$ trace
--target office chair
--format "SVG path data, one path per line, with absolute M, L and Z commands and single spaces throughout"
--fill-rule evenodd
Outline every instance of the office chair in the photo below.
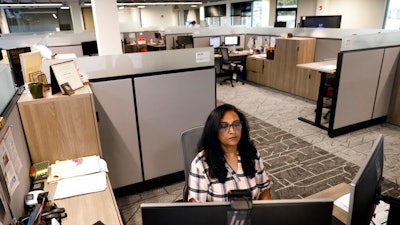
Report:
M 333 97 L 334 93 L 335 78 L 334 75 L 330 74 L 327 74 L 326 79 L 324 86 L 324 98 L 329 100 L 331 101 Z M 331 113 L 331 104 L 324 104 L 323 107 L 329 109 L 327 113 L 322 117 L 327 120 Z
M 188 201 L 188 181 L 191 164 L 198 152 L 198 144 L 200 140 L 203 130 L 203 126 L 199 126 L 197 127 L 191 128 L 182 132 L 181 135 L 181 144 L 183 152 L 184 167 L 185 179 L 185 185 L 183 191 L 183 201 L 186 202 Z
M 232 87 L 234 86 L 233 83 L 233 76 L 236 72 L 236 78 L 235 80 L 237 83 L 240 71 L 241 61 L 235 61 L 231 60 L 228 52 L 228 48 L 220 48 L 220 50 L 222 57 L 221 68 L 222 74 L 221 74 L 217 77 L 229 77 L 225 79 L 224 78 L 221 82 L 220 80 L 220 85 L 221 85 L 227 81 L 230 81 Z M 241 83 L 244 84 L 244 82 Z

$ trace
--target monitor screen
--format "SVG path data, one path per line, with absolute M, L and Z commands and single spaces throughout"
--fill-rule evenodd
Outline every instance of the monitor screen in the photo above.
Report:
M 333 16 L 302 16 L 301 19 L 300 26 L 303 27 L 307 27 L 326 28 L 340 28 L 341 22 L 341 15 L 337 15 Z
M 214 47 L 215 48 L 219 48 L 220 46 L 221 41 L 220 36 L 216 36 L 214 37 L 210 37 L 209 43 L 210 41 L 210 46 Z
M 225 36 L 224 41 L 225 46 L 238 46 L 240 43 L 240 37 L 238 36 Z
M 361 166 L 358 172 L 355 177 L 351 183 L 350 188 L 350 198 L 347 225 L 369 225 L 375 210 L 376 205 L 379 201 L 380 189 L 382 179 L 383 167 L 384 154 L 383 149 L 383 136 L 379 135 L 374 144 L 365 164 Z
M 273 200 L 253 201 L 253 207 L 250 212 L 250 221 L 251 225 L 263 225 L 267 224 L 288 225 L 324 225 L 331 224 L 333 204 L 333 200 L 329 199 L 288 199 L 286 200 Z M 185 224 L 196 225 L 227 224 L 228 219 L 228 215 L 232 210 L 228 201 L 220 203 L 216 202 L 199 203 L 179 202 L 173 203 L 142 203 L 141 208 L 143 225 L 168 225 Z M 290 216 L 287 215 L 290 211 Z
M 287 23 L 288 22 L 282 21 L 276 21 L 278 22 L 274 22 L 274 27 L 286 27 Z
M 223 5 L 218 5 L 206 6 L 204 7 L 204 11 L 205 17 L 221 17 L 226 16 L 226 4 L 221 4 Z
M 89 55 L 89 56 L 98 54 L 97 42 L 95 41 L 90 41 L 86 42 L 82 42 L 81 44 L 83 53 L 83 55 Z
M 189 44 L 193 44 L 193 40 L 192 36 L 178 36 L 177 39 L 178 43 L 181 44 L 185 44 L 185 45 Z

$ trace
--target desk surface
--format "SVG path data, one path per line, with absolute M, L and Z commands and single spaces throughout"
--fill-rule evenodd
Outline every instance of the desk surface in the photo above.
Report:
M 229 53 L 229 56 L 232 57 L 237 57 L 250 55 L 250 52 L 248 51 L 236 51 L 238 52 L 233 52 Z M 220 58 L 223 56 L 220 54 L 214 54 L 214 57 L 216 58 Z
M 328 60 L 330 61 L 325 61 L 309 63 L 301 64 L 297 64 L 297 67 L 302 68 L 314 70 L 331 74 L 334 74 L 336 71 L 337 60 Z
M 330 198 L 334 200 L 335 200 L 344 195 L 349 193 L 350 192 L 350 188 L 349 184 L 343 183 L 341 183 L 337 185 L 320 192 L 317 193 L 306 198 Z M 347 215 L 348 213 L 342 209 L 334 205 L 333 210 L 333 215 L 338 219 L 345 224 L 347 223 Z
M 64 207 L 68 216 L 62 219 L 62 225 L 72 225 L 83 224 L 90 225 L 95 223 L 100 220 L 102 222 L 107 225 L 123 225 L 122 220 L 119 212 L 118 207 L 113 194 L 110 183 L 107 176 L 107 189 L 103 191 L 62 199 L 54 200 L 58 207 Z M 53 200 L 53 198 L 56 188 L 57 183 L 53 183 L 51 184 L 46 184 L 46 190 L 49 191 L 49 200 Z

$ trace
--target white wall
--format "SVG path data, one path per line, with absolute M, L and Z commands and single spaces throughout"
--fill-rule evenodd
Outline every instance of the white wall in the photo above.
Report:
M 298 2 L 298 6 L 296 23 L 298 23 L 299 23 L 302 16 L 310 16 L 315 15 L 317 4 L 317 0 L 299 0 Z M 296 27 L 298 27 L 297 24 L 296 25 Z
M 141 9 L 141 18 L 142 26 L 143 28 L 150 27 L 160 27 L 177 26 L 178 24 L 177 18 L 176 15 L 173 10 L 173 6 L 146 6 L 145 8 Z
M 140 14 L 140 9 L 131 7 L 126 7 L 123 9 L 119 9 L 118 12 L 118 18 L 121 32 L 127 32 L 141 29 Z
M 341 28 L 374 29 L 381 29 L 383 26 L 384 16 L 386 4 L 386 0 L 317 0 L 317 4 L 315 14 L 318 15 L 342 15 Z M 319 9 L 321 5 L 322 9 Z M 301 0 L 306 1 L 308 0 Z

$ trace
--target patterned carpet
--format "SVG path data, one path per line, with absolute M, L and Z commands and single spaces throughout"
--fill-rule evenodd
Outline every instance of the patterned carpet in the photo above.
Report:
M 298 198 L 303 198 L 343 182 L 350 183 L 355 176 L 359 168 L 358 166 L 300 139 L 284 131 L 258 119 L 247 114 L 246 116 L 250 124 L 251 136 L 266 165 L 266 169 L 274 181 L 274 189 L 281 199 Z M 397 185 L 392 182 L 385 180 L 382 185 L 383 194 L 400 197 L 400 192 L 397 187 Z

